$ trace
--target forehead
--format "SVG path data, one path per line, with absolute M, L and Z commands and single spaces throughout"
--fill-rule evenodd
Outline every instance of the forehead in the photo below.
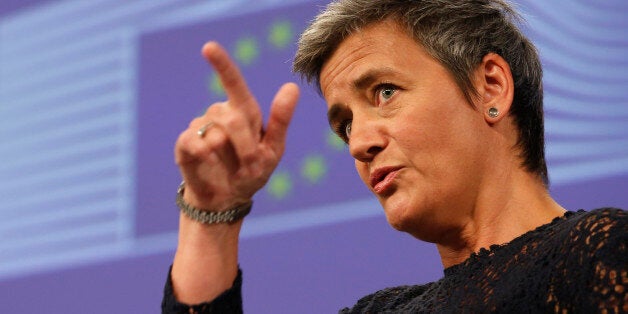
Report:
M 401 70 L 414 61 L 431 58 L 415 40 L 409 36 L 404 28 L 392 20 L 387 20 L 371 24 L 355 32 L 342 41 L 321 68 L 319 79 L 322 94 L 328 100 L 334 90 L 343 85 L 353 85 L 364 76 L 366 72 L 375 73 L 390 73 Z

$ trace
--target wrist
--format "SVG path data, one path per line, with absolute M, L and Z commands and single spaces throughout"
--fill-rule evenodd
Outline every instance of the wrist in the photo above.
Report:
M 250 212 L 252 205 L 252 201 L 248 200 L 236 202 L 229 202 L 227 206 L 216 206 L 218 209 L 199 208 L 195 207 L 184 198 L 185 186 L 185 182 L 181 182 L 177 191 L 176 203 L 182 213 L 190 219 L 205 224 L 219 224 L 226 223 L 231 224 L 241 220 Z
M 184 260 L 189 259 L 198 263 L 209 265 L 223 265 L 237 264 L 238 255 L 239 237 L 240 232 L 243 221 L 241 220 L 231 224 L 203 224 L 189 218 L 181 212 L 180 217 L 179 226 L 178 243 L 175 255 L 180 258 L 185 256 Z

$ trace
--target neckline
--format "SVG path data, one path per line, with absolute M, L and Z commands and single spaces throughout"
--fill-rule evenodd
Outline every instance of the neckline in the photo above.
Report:
M 530 237 L 543 232 L 557 225 L 561 222 L 565 221 L 577 214 L 585 212 L 584 208 L 577 211 L 566 211 L 563 215 L 555 217 L 548 223 L 541 225 L 518 236 L 508 242 L 501 244 L 494 244 L 486 248 L 482 248 L 478 251 L 471 254 L 467 259 L 460 263 L 451 266 L 444 269 L 444 275 L 447 277 L 456 274 L 466 267 L 486 258 L 490 255 L 493 255 L 507 247 L 516 246 L 529 239 Z

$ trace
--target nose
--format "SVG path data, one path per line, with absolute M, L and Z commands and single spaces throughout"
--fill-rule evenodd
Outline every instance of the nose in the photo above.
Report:
M 359 118 L 354 115 L 351 126 L 351 132 L 349 142 L 349 150 L 351 155 L 357 160 L 363 162 L 369 162 L 380 152 L 386 147 L 386 138 L 382 128 L 384 127 L 373 120 L 366 117 Z

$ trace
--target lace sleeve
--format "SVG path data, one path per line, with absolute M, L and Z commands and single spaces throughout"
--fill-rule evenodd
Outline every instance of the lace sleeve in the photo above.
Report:
M 595 307 L 595 311 L 601 313 L 606 311 L 610 313 L 624 313 L 628 312 L 628 272 L 628 252 L 627 248 L 628 242 L 628 212 L 608 209 L 602 211 L 598 220 L 589 223 L 591 234 L 590 245 L 595 245 L 592 258 L 593 276 L 589 286 L 591 304 Z
M 569 273 L 566 279 L 573 281 L 567 284 L 571 291 L 564 291 L 570 294 L 572 304 L 556 304 L 554 308 L 557 311 L 568 309 L 590 313 L 628 313 L 628 294 L 626 290 L 628 286 L 628 228 L 628 213 L 618 209 L 605 208 L 592 212 L 578 223 L 571 232 L 573 243 L 567 256 L 566 269 Z
M 189 305 L 178 302 L 175 297 L 172 285 L 171 276 L 172 267 L 171 266 L 164 290 L 164 294 L 161 307 L 162 307 L 162 314 L 199 314 L 222 313 L 242 313 L 242 299 L 241 295 L 242 277 L 242 273 L 240 269 L 238 269 L 238 273 L 232 287 L 228 290 L 224 292 L 211 302 L 207 302 L 195 305 Z

